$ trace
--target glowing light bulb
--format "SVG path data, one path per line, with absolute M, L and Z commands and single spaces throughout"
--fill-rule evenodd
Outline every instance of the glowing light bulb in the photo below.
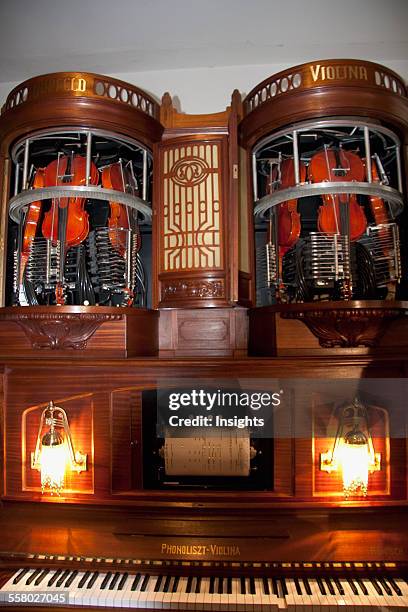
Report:
M 52 496 L 55 492 L 58 496 L 64 485 L 66 468 L 68 459 L 67 447 L 59 433 L 51 431 L 44 435 L 42 442 L 40 461 L 41 481 L 42 491 L 49 490 Z
M 370 456 L 367 438 L 360 432 L 354 431 L 346 435 L 340 446 L 338 460 L 342 474 L 344 495 L 347 497 L 351 495 L 367 495 L 369 467 L 370 467 Z

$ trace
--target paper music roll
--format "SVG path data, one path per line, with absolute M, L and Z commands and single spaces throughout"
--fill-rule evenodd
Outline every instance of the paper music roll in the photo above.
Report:
M 219 437 L 166 438 L 164 448 L 165 473 L 169 476 L 248 476 L 250 472 L 250 437 L 240 437 L 228 433 Z

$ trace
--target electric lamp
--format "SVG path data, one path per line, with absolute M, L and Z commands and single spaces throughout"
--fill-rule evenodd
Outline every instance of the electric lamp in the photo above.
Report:
M 381 455 L 375 452 L 369 426 L 367 408 L 356 398 L 352 404 L 344 407 L 341 411 L 335 440 L 332 451 L 321 454 L 320 467 L 322 471 L 332 472 L 341 471 L 343 484 L 343 490 L 345 497 L 356 495 L 366 496 L 368 489 L 368 479 L 369 473 L 381 469 Z
M 35 451 L 31 455 L 31 467 L 40 471 L 42 492 L 59 495 L 64 487 L 66 471 L 70 469 L 79 473 L 87 469 L 87 455 L 74 450 L 70 429 L 66 412 L 51 401 L 41 415 Z

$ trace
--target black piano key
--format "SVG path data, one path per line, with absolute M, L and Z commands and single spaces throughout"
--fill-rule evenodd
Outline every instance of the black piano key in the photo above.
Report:
M 113 577 L 110 583 L 108 588 L 109 590 L 113 590 L 115 587 L 120 577 L 120 573 L 118 572 L 116 572 Z
M 170 575 L 167 575 L 165 580 L 163 588 L 163 592 L 169 592 L 170 583 L 172 578 Z
M 148 574 L 146 574 L 144 578 L 140 589 L 142 592 L 146 591 L 150 579 L 150 575 Z
M 218 594 L 223 594 L 224 592 L 224 580 L 221 576 L 218 581 Z
M 296 590 L 298 595 L 302 595 L 303 594 L 300 583 L 299 579 L 296 577 L 294 577 L 294 582 Z
M 240 582 L 241 590 L 241 594 L 246 594 L 246 590 L 245 577 L 241 576 Z
M 319 587 L 319 589 L 322 595 L 326 595 L 326 590 L 323 583 L 322 579 L 319 577 L 317 577 L 316 579 Z
M 334 596 L 335 595 L 335 591 L 333 586 L 329 577 L 325 577 L 324 581 L 330 594 Z
M 192 585 L 193 577 L 192 575 L 189 575 L 187 582 L 186 589 L 186 593 L 191 593 L 191 589 Z
M 307 578 L 305 576 L 302 580 L 305 588 L 306 594 L 311 595 L 312 595 L 312 591 L 309 583 Z
M 177 592 L 178 586 L 180 580 L 180 576 L 176 576 L 173 583 L 172 591 L 173 593 Z
M 268 583 L 268 579 L 265 577 L 263 577 L 262 580 L 263 584 L 264 592 L 266 595 L 270 595 L 269 585 Z
M 402 592 L 398 585 L 395 582 L 393 578 L 389 577 L 387 579 L 389 583 L 392 587 L 395 592 L 398 596 L 402 596 Z
M 65 588 L 70 586 L 74 580 L 78 573 L 78 570 L 74 570 L 68 578 L 64 586 Z
M 58 579 L 56 583 L 56 587 L 60 587 L 64 582 L 67 578 L 71 572 L 69 569 L 66 569 Z
M 156 584 L 154 588 L 154 592 L 159 592 L 160 588 L 161 588 L 161 584 L 163 577 L 162 575 L 159 575 L 157 579 Z
M 378 577 L 378 580 L 381 585 L 388 596 L 392 596 L 392 591 L 385 579 L 386 578 L 380 577 Z
M 128 573 L 127 572 L 123 574 L 120 581 L 118 585 L 118 590 L 122 590 L 125 584 L 128 577 Z
M 58 569 L 49 580 L 47 584 L 47 586 L 52 586 L 58 577 L 62 572 L 62 569 Z
M 86 571 L 82 578 L 81 579 L 78 584 L 78 588 L 83 588 L 86 582 L 90 575 L 90 571 Z
M 34 583 L 35 586 L 38 586 L 49 572 L 51 570 L 45 569 L 37 578 Z
M 86 587 L 88 589 L 92 588 L 92 587 L 94 584 L 99 575 L 99 572 L 94 572 L 91 577 Z
M 250 594 L 255 595 L 256 593 L 256 589 L 255 580 L 253 576 L 252 576 L 250 577 L 249 578 L 249 590 Z
M 353 580 L 349 577 L 348 576 L 347 581 L 354 595 L 358 595 L 358 590 Z
M 23 577 L 30 571 L 30 568 L 23 568 L 19 573 L 13 580 L 13 584 L 18 584 Z
M 201 587 L 201 583 L 202 579 L 201 576 L 198 576 L 196 580 L 195 593 L 200 593 Z
M 272 589 L 274 594 L 278 597 L 281 595 L 279 595 L 278 584 L 277 579 L 273 577 L 271 580 L 272 580 Z
M 288 595 L 288 591 L 285 579 L 284 577 L 281 577 L 280 580 L 283 596 L 284 596 Z
M 336 577 L 332 578 L 332 579 L 335 584 L 340 595 L 345 595 L 345 592 L 343 587 L 340 582 L 340 580 Z
M 227 594 L 232 594 L 232 577 L 227 577 Z
M 373 576 L 371 579 L 370 577 L 370 581 L 376 591 L 378 595 L 382 595 L 383 593 L 381 588 L 377 581 Z
M 210 579 L 209 592 L 210 594 L 214 594 L 215 577 L 213 576 L 211 576 Z
M 368 596 L 368 591 L 366 587 L 360 578 L 356 578 L 355 580 L 360 587 L 364 595 Z
M 112 575 L 111 571 L 110 573 L 109 571 L 104 578 L 100 586 L 101 591 L 102 590 L 105 589 Z
M 28 585 L 30 585 L 41 572 L 43 570 L 40 568 L 35 569 L 32 573 L 27 579 L 25 584 Z
M 136 574 L 131 587 L 131 591 L 135 591 L 139 582 L 141 578 L 141 575 L 142 574 L 138 573 Z

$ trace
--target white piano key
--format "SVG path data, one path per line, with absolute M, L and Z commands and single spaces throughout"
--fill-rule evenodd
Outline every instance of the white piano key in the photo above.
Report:
M 377 602 L 378 607 L 382 607 L 386 606 L 387 608 L 392 605 L 391 599 L 385 592 L 383 586 L 379 583 L 382 593 L 382 595 L 379 595 L 370 580 L 364 578 L 363 582 L 367 589 L 369 593 L 370 601 Z
M 308 580 L 312 594 L 310 595 L 314 612 L 323 612 L 323 609 L 321 607 L 320 591 L 317 583 L 315 579 L 311 578 L 308 579 Z
M 396 584 L 400 589 L 402 593 L 402 597 L 397 595 L 399 602 L 401 599 L 407 609 L 408 607 L 408 586 L 404 580 L 403 579 L 395 578 L 394 580 Z
M 177 592 L 175 594 L 174 601 L 176 609 L 183 609 L 182 602 L 184 601 L 185 593 L 186 588 L 188 579 L 185 577 L 181 577 L 179 581 Z
M 353 594 L 350 586 L 347 580 L 343 578 L 340 578 L 339 581 L 344 591 L 344 596 L 340 596 L 345 600 L 348 607 L 347 609 L 351 611 L 352 612 L 359 612 L 360 608 L 358 608 L 360 607 L 355 605 L 354 595 Z
M 295 583 L 290 579 L 286 579 L 285 582 L 288 593 L 285 597 L 287 608 L 290 612 L 295 612 L 302 604 L 296 591 Z
M 245 597 L 241 592 L 241 582 L 239 578 L 233 578 L 232 583 L 232 588 L 234 595 L 236 608 L 237 612 L 245 612 L 246 609 L 245 604 Z
M 124 587 L 122 597 L 121 595 L 120 603 L 121 603 L 120 607 L 131 607 L 131 603 L 133 596 L 133 591 L 131 590 L 135 577 L 136 574 L 129 574 L 128 578 Z
M 210 584 L 210 578 L 206 577 L 202 577 L 200 587 L 200 592 L 196 594 L 192 592 L 191 602 L 194 607 L 192 609 L 207 611 L 212 610 L 212 603 L 211 596 L 209 592 Z M 193 579 L 192 591 L 196 590 L 195 589 L 196 581 Z
M 132 575 L 128 574 L 122 586 L 122 590 L 119 590 L 119 585 L 122 580 L 123 576 L 127 575 L 125 570 L 120 578 L 117 586 L 116 597 L 114 601 L 114 606 L 117 607 L 124 607 L 122 603 L 128 588 L 130 589 L 132 582 L 133 582 Z
M 263 581 L 261 578 L 255 578 L 255 584 L 257 596 L 257 601 L 261 611 L 264 612 L 271 609 L 269 605 L 269 596 L 265 594 L 264 590 Z
M 97 577 L 94 583 L 90 589 L 85 589 L 89 592 L 84 596 L 84 605 L 93 606 L 98 606 L 98 598 L 101 584 L 105 576 L 105 573 L 100 573 Z
M 83 593 L 83 589 L 78 589 L 78 585 L 80 581 L 85 574 L 84 570 L 83 572 L 78 572 L 78 573 L 75 579 L 68 589 L 69 595 L 69 605 L 82 605 Z
M 313 602 L 312 604 L 312 599 L 311 595 L 307 593 L 305 584 L 304 583 L 302 579 L 300 580 L 300 584 L 302 591 L 302 595 L 303 609 L 307 610 L 312 608 Z
M 365 612 L 366 602 L 361 597 L 361 590 L 356 583 L 355 585 L 357 589 L 357 594 L 354 593 L 350 584 L 348 582 L 348 586 L 351 592 L 352 601 L 355 608 L 356 612 Z

